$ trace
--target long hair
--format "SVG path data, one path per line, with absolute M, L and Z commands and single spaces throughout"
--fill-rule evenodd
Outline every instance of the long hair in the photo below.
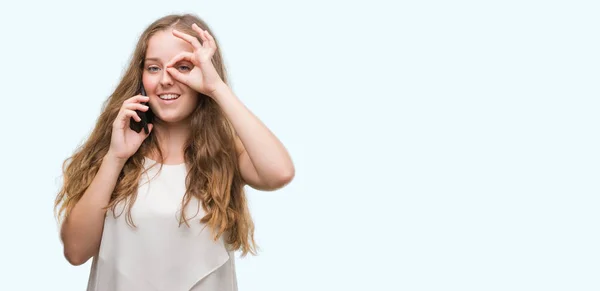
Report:
M 185 147 L 184 155 L 188 173 L 186 180 L 186 192 L 182 200 L 180 222 L 189 225 L 189 219 L 185 213 L 186 206 L 194 198 L 200 201 L 206 215 L 199 220 L 209 227 L 214 240 L 224 236 L 224 240 L 232 250 L 241 250 L 243 257 L 248 253 L 256 254 L 256 245 L 254 239 L 254 225 L 249 211 L 239 167 L 235 143 L 236 135 L 233 127 L 216 102 L 209 97 L 199 94 L 199 102 L 191 117 L 192 133 Z M 58 218 L 66 219 L 91 183 L 98 171 L 104 157 L 108 152 L 111 140 L 112 125 L 124 101 L 139 93 L 148 41 L 156 33 L 170 28 L 174 28 L 194 36 L 202 42 L 191 26 L 194 23 L 214 36 L 206 23 L 195 15 L 186 14 L 182 15 L 169 15 L 156 20 L 141 34 L 129 64 L 119 84 L 103 105 L 101 113 L 92 132 L 85 142 L 76 149 L 73 155 L 66 159 L 63 164 L 63 184 L 56 198 L 54 208 Z M 136 197 L 140 179 L 144 171 L 144 157 L 149 153 L 157 153 L 162 160 L 163 156 L 154 131 L 144 141 L 137 152 L 127 160 L 118 178 L 116 186 L 106 209 L 111 209 L 116 216 L 116 206 L 122 203 L 126 206 L 127 223 L 135 227 L 131 214 L 131 209 Z M 227 83 L 226 71 L 218 45 L 212 62 L 223 81 Z

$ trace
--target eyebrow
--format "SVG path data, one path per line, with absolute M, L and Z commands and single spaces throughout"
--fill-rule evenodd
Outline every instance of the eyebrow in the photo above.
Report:
M 153 58 L 146 58 L 144 59 L 144 63 L 149 62 L 147 61 L 152 61 L 160 63 L 161 62 L 159 58 L 151 57 Z M 191 63 L 190 61 L 186 60 L 181 60 L 178 62 L 176 63 L 186 62 Z
M 161 61 L 157 58 L 145 58 L 145 61 L 154 61 L 159 62 Z

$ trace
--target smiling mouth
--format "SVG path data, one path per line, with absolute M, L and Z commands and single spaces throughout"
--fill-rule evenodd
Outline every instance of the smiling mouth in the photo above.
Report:
M 157 96 L 162 100 L 175 100 L 179 98 L 181 96 L 178 94 L 165 94 Z

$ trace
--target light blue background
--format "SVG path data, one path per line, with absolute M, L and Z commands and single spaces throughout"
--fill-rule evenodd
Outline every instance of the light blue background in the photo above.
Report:
M 599 179 L 599 83 L 600 75 L 599 6 L 597 1 L 130 1 L 21 1 L 2 2 L 0 9 L 1 45 L 0 98 L 1 149 L 0 290 L 85 290 L 90 264 L 73 268 L 64 259 L 51 207 L 60 183 L 61 163 L 90 132 L 105 100 L 119 80 L 139 34 L 152 20 L 172 12 L 195 12 L 209 22 L 221 44 L 235 92 L 284 142 L 294 158 L 298 175 L 289 187 L 269 194 L 248 190 L 262 254 L 237 261 L 240 290 L 600 290 Z

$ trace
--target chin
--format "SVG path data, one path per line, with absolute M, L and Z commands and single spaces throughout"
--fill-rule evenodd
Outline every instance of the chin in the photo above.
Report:
M 157 117 L 161 122 L 169 124 L 170 123 L 180 123 L 188 120 L 191 116 L 174 116 L 171 115 L 167 116 L 157 116 Z

